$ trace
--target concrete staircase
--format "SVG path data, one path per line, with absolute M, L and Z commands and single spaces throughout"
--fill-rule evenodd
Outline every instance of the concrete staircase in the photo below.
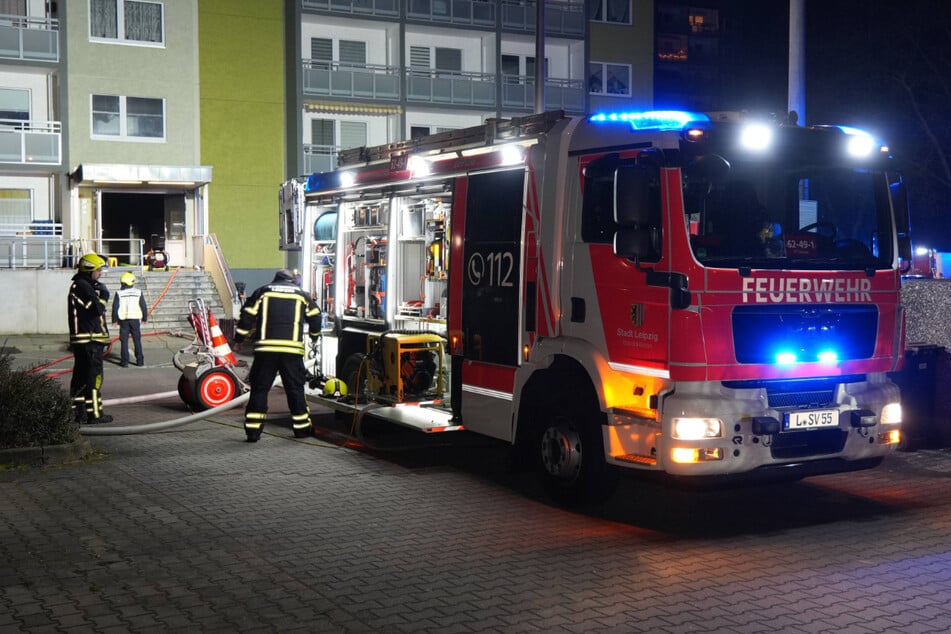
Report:
M 220 324 L 225 316 L 224 307 L 210 274 L 204 271 L 180 269 L 176 275 L 173 271 L 164 272 L 132 270 L 136 277 L 136 287 L 142 290 L 147 304 L 152 312 L 147 323 L 143 327 L 143 333 L 167 331 L 176 334 L 193 335 L 194 331 L 187 319 L 189 311 L 188 302 L 200 298 L 205 302 L 205 306 L 211 309 Z M 101 280 L 113 294 L 120 288 L 119 276 L 128 270 L 120 267 L 112 267 L 102 276 Z M 222 331 L 230 338 L 229 328 L 222 323 Z M 111 312 L 112 298 L 107 309 Z

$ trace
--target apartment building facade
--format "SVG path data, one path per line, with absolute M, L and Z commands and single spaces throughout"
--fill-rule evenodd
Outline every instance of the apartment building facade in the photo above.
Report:
M 287 30 L 288 68 L 287 81 L 289 138 L 287 163 L 289 176 L 333 169 L 338 150 L 376 144 L 480 124 L 488 118 L 526 115 L 536 110 L 536 2 L 523 0 L 296 0 L 288 3 Z M 588 111 L 592 103 L 621 107 L 650 104 L 652 1 L 630 0 L 548 0 L 544 6 L 544 107 L 578 115 Z M 630 37 L 635 30 L 641 30 L 640 37 Z
M 68 188 L 63 204 L 64 232 L 73 239 L 89 239 L 90 247 L 120 262 L 140 263 L 143 252 L 164 247 L 174 264 L 190 265 L 195 262 L 196 246 L 193 237 L 208 232 L 208 215 L 205 194 L 213 169 L 200 163 L 200 129 L 197 0 L 82 0 L 69 2 L 65 20 L 68 69 L 64 92 L 67 100 Z
M 42 0 L 1 0 L 0 5 L 0 235 L 21 233 L 35 225 L 43 231 L 54 230 L 46 225 L 57 222 L 56 206 L 57 194 L 62 182 L 64 156 L 62 122 L 64 105 L 60 97 L 60 85 L 63 75 L 60 22 L 49 2 Z

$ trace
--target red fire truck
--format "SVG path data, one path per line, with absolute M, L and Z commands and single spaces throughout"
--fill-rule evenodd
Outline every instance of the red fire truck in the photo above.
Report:
M 349 388 L 345 397 L 326 392 L 312 397 L 337 410 L 367 414 L 426 431 L 467 430 L 511 442 L 538 470 L 552 495 L 564 503 L 604 498 L 624 469 L 654 472 L 693 482 L 842 472 L 875 466 L 900 443 L 900 392 L 886 375 L 900 367 L 904 349 L 904 319 L 899 297 L 899 259 L 911 255 L 905 196 L 887 148 L 867 132 L 843 126 L 803 127 L 722 113 L 710 115 L 677 111 L 618 113 L 569 118 L 558 112 L 501 120 L 408 141 L 341 152 L 337 170 L 285 182 L 280 191 L 282 249 L 302 251 L 305 285 L 320 299 L 328 319 L 323 339 L 325 371 Z

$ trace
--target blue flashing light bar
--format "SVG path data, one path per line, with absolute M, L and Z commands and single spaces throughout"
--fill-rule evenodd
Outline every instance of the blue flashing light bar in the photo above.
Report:
M 320 173 L 312 173 L 308 178 L 305 187 L 305 192 L 309 192 L 316 191 L 320 189 L 325 185 L 324 180 L 324 174 Z
M 775 364 L 783 366 L 789 366 L 797 364 L 801 362 L 807 361 L 807 359 L 800 359 L 796 351 L 788 350 L 780 350 L 775 355 Z M 816 354 L 813 360 L 822 363 L 834 363 L 838 361 L 839 357 L 836 351 L 829 349 L 823 349 Z
M 624 112 L 600 113 L 591 116 L 589 120 L 596 123 L 611 123 L 624 122 L 628 123 L 636 130 L 679 130 L 691 123 L 704 122 L 710 122 L 709 117 L 702 113 L 669 110 L 671 111 L 662 111 Z

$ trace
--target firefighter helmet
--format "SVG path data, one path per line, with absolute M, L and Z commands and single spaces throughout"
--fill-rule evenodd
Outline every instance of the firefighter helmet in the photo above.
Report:
M 120 283 L 124 285 L 131 286 L 135 284 L 136 280 L 135 275 L 131 272 L 124 272 L 120 277 Z
M 323 390 L 323 395 L 327 397 L 339 397 L 347 395 L 347 387 L 345 383 L 339 379 L 331 378 L 326 381 Z
M 98 270 L 107 264 L 104 259 L 95 253 L 87 253 L 80 258 L 78 262 L 78 267 L 81 272 L 92 272 Z

